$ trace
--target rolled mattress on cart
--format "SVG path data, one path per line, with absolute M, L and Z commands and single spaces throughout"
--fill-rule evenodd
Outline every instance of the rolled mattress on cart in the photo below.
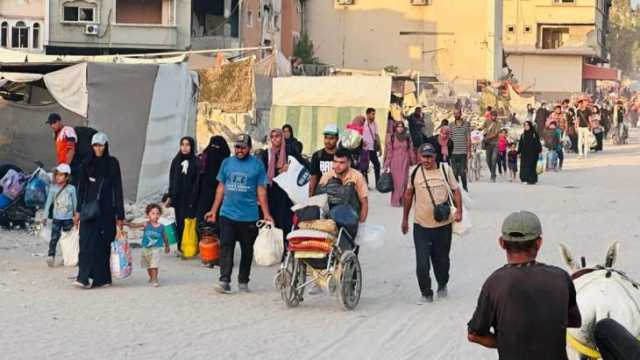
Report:
M 333 234 L 316 230 L 308 230 L 304 229 L 302 230 L 295 230 L 288 234 L 287 238 L 288 242 L 288 250 L 295 252 L 318 252 L 327 253 L 331 252 L 332 247 L 336 237 Z

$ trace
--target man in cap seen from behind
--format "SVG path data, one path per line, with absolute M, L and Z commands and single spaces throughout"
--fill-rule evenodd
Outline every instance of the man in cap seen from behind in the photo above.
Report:
M 507 264 L 494 272 L 486 281 L 482 288 L 474 315 L 468 324 L 468 340 L 489 348 L 497 348 L 501 360 L 553 359 L 566 360 L 566 327 L 577 328 L 581 326 L 581 316 L 576 300 L 576 291 L 570 275 L 560 268 L 537 262 L 536 258 L 542 245 L 542 227 L 537 215 L 527 211 L 519 211 L 511 214 L 504 220 L 499 241 L 500 247 L 506 251 Z

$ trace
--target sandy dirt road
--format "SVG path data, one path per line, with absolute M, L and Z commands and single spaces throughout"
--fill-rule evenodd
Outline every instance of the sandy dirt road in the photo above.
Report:
M 412 238 L 400 234 L 401 210 L 388 207 L 388 197 L 375 193 L 371 195 L 370 222 L 387 225 L 387 237 L 383 249 L 363 250 L 360 257 L 365 280 L 362 300 L 356 312 L 343 312 L 336 299 L 326 295 L 308 296 L 299 308 L 287 310 L 273 287 L 274 268 L 254 268 L 251 294 L 218 295 L 212 290 L 219 271 L 204 268 L 196 261 L 184 261 L 166 255 L 162 260 L 160 276 L 163 286 L 156 288 L 148 287 L 146 273 L 139 268 L 139 250 L 134 250 L 135 268 L 133 276 L 108 289 L 84 291 L 73 288 L 69 279 L 75 275 L 75 268 L 48 269 L 45 264 L 46 244 L 21 232 L 0 231 L 0 357 L 4 359 L 378 359 L 496 359 L 497 354 L 466 342 L 466 324 L 472 314 L 480 288 L 485 278 L 505 262 L 504 253 L 498 249 L 496 240 L 501 221 L 512 210 L 527 209 L 538 213 L 543 222 L 545 240 L 540 261 L 562 266 L 557 244 L 563 241 L 572 246 L 575 256 L 585 255 L 589 262 L 602 263 L 609 242 L 621 240 L 622 250 L 618 265 L 638 280 L 640 272 L 640 144 L 623 147 L 611 147 L 585 161 L 579 161 L 570 156 L 564 172 L 543 175 L 538 186 L 515 185 L 503 179 L 496 184 L 483 182 L 471 184 L 474 230 L 466 238 L 454 240 L 449 298 L 430 305 L 416 306 L 419 294 L 414 272 L 415 263 Z

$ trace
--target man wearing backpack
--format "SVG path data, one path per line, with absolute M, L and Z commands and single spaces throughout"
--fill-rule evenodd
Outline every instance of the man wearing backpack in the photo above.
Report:
M 54 133 L 55 138 L 55 142 L 56 164 L 65 164 L 70 165 L 75 155 L 76 151 L 77 136 L 75 131 L 72 127 L 66 126 L 63 124 L 61 116 L 56 113 L 50 113 L 46 122 L 50 126 Z
M 77 185 L 80 165 L 85 158 L 92 152 L 91 139 L 97 132 L 94 128 L 79 126 L 74 128 L 69 126 L 64 125 L 61 115 L 57 113 L 50 113 L 46 122 L 52 129 L 54 133 L 55 139 L 56 164 L 68 164 L 71 168 L 71 185 Z
M 402 234 L 407 234 L 409 229 L 408 222 L 408 217 L 415 199 L 414 223 L 413 232 L 416 256 L 416 272 L 419 286 L 422 295 L 419 304 L 429 303 L 433 302 L 433 292 L 429 273 L 431 261 L 433 263 L 434 273 L 438 285 L 437 292 L 439 298 L 447 298 L 447 286 L 449 278 L 450 261 L 449 257 L 452 235 L 452 223 L 462 221 L 462 198 L 459 186 L 451 168 L 445 164 L 437 164 L 436 159 L 436 151 L 432 144 L 426 142 L 419 149 L 420 164 L 412 170 L 404 197 L 404 208 L 401 228 Z M 453 195 L 453 204 L 449 194 L 449 189 Z M 455 211 L 450 207 L 455 204 Z

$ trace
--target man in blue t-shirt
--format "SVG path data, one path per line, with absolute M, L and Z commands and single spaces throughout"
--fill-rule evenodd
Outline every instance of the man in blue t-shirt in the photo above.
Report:
M 218 222 L 220 230 L 220 274 L 219 283 L 215 289 L 221 293 L 231 293 L 230 287 L 235 246 L 236 241 L 240 242 L 241 252 L 241 257 L 238 280 L 240 292 L 249 292 L 248 283 L 253 257 L 253 246 L 258 234 L 256 222 L 259 218 L 258 203 L 262 211 L 264 221 L 273 223 L 268 205 L 266 189 L 268 181 L 263 163 L 250 154 L 252 146 L 252 141 L 250 135 L 242 134 L 235 139 L 235 157 L 231 157 L 224 160 L 218 173 L 217 179 L 219 183 L 212 209 L 204 216 L 208 221 L 214 223 Z M 220 217 L 219 222 L 216 215 L 220 208 Z

